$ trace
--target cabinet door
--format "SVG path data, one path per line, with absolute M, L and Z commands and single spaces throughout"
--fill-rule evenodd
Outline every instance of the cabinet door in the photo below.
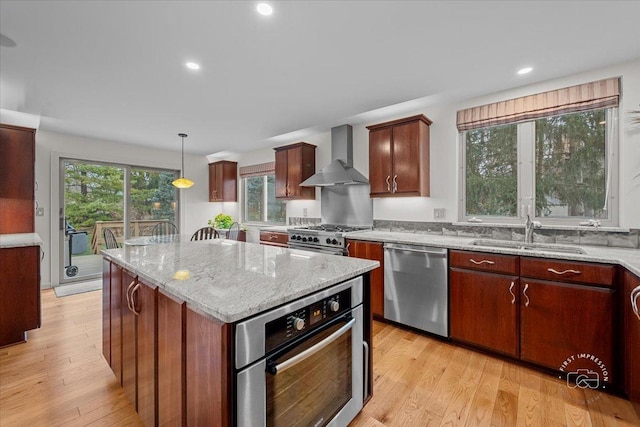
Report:
M 185 345 L 182 334 L 185 321 L 186 309 L 186 304 L 175 301 L 160 290 L 158 294 L 158 336 L 157 340 L 158 348 L 158 424 L 162 426 L 183 426 L 184 404 L 184 395 L 183 356 L 185 349 Z
M 349 256 L 353 257 L 379 261 L 381 266 L 370 272 L 371 308 L 373 315 L 382 318 L 384 317 L 384 260 L 383 243 L 352 240 L 347 241 L 347 249 Z
M 146 426 L 152 426 L 156 424 L 156 401 L 155 397 L 156 381 L 156 371 L 155 367 L 156 357 L 156 328 L 157 306 L 157 289 L 139 281 L 136 290 L 132 296 L 134 306 L 137 314 L 137 410 L 140 417 Z
M 229 162 L 225 161 L 222 165 L 222 183 L 221 187 L 222 193 L 222 200 L 226 202 L 237 202 L 237 184 L 238 180 L 237 175 L 237 162 Z
M 623 341 L 625 346 L 625 389 L 628 396 L 634 404 L 636 410 L 640 415 L 640 313 L 636 314 L 632 305 L 632 293 L 637 307 L 640 312 L 640 279 L 629 272 L 625 270 L 625 290 L 623 294 L 623 303 L 625 320 Z
M 137 376 L 136 351 L 136 327 L 137 319 L 135 314 L 130 309 L 127 304 L 127 291 L 131 291 L 136 284 L 136 278 L 126 270 L 122 270 L 122 298 L 121 302 L 122 322 L 122 385 L 128 398 L 137 410 L 137 399 L 136 380 Z
M 40 327 L 40 246 L 35 246 L 8 248 L 0 249 L 0 347 L 24 341 L 24 332 Z
M 122 269 L 115 264 L 111 263 L 110 268 L 111 291 L 110 300 L 111 338 L 111 368 L 119 382 L 122 384 L 122 316 L 123 298 Z M 125 301 L 124 306 L 127 310 Z
M 518 277 L 463 270 L 453 268 L 450 271 L 450 324 L 451 338 L 457 340 L 491 349 L 514 357 L 518 355 L 518 326 L 517 322 L 518 304 Z
M 35 130 L 27 128 L 5 125 L 0 125 L 0 200 L 3 200 L 0 204 L 0 234 L 19 233 L 30 233 L 35 231 L 34 191 L 35 183 Z
M 369 170 L 370 192 L 371 196 L 390 194 L 392 189 L 392 177 L 391 140 L 391 127 L 389 127 L 369 132 Z
M 277 150 L 275 153 L 275 194 L 276 198 L 287 198 L 288 194 L 287 182 L 288 178 L 288 150 L 285 149 L 281 150 Z
M 221 201 L 223 197 L 223 171 L 222 164 L 218 163 L 214 163 L 209 165 L 209 202 Z
M 521 359 L 558 370 L 562 367 L 564 362 L 572 358 L 576 359 L 566 365 L 567 371 L 576 371 L 580 369 L 596 370 L 590 360 L 580 359 L 579 355 L 587 354 L 596 357 L 605 364 L 609 375 L 608 381 L 613 383 L 614 367 L 612 339 L 613 335 L 613 291 L 608 289 L 534 280 L 522 277 L 521 282 Z
M 419 144 L 420 130 L 419 126 L 420 122 L 412 122 L 393 127 L 392 144 L 393 166 L 392 185 L 395 189 L 394 193 L 398 194 L 407 193 L 420 193 L 420 149 Z
M 110 261 L 103 259 L 103 273 L 102 280 L 103 284 L 102 293 L 102 342 L 103 354 L 107 362 L 111 367 L 111 291 L 110 268 Z

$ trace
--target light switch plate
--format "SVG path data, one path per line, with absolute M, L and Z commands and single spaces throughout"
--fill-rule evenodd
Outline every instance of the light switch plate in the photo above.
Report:
M 434 219 L 444 219 L 445 217 L 445 208 L 434 208 Z
M 307 208 L 303 208 L 303 217 L 305 217 L 305 219 L 308 215 L 308 210 Z
M 44 211 L 44 207 L 39 207 L 37 208 L 36 209 L 36 216 L 43 216 L 45 215 Z

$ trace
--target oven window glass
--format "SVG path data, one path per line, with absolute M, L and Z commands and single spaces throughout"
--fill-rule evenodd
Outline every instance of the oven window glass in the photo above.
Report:
M 352 331 L 350 329 L 323 349 L 292 366 L 275 374 L 266 373 L 267 423 L 268 427 L 325 426 L 352 397 Z M 345 324 L 341 322 L 324 331 L 297 348 L 279 357 L 274 361 L 281 363 L 319 342 Z

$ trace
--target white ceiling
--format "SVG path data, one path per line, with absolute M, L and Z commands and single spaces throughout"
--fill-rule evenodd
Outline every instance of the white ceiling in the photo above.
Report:
M 420 98 L 457 99 L 480 95 L 640 58 L 640 1 L 584 1 L 271 1 L 275 13 L 268 18 L 255 13 L 255 1 L 0 1 L 0 33 L 15 41 L 16 47 L 0 47 L 0 109 L 40 115 L 40 129 L 56 131 L 173 150 L 179 149 L 178 132 L 189 133 L 184 150 L 203 155 L 225 150 L 236 152 L 274 146 L 274 142 L 295 138 L 311 130 L 317 133 L 344 123 L 355 124 L 366 112 Z M 535 68 L 532 74 L 517 77 L 514 71 L 529 64 Z M 184 68 L 185 61 L 196 61 L 203 67 L 196 72 Z

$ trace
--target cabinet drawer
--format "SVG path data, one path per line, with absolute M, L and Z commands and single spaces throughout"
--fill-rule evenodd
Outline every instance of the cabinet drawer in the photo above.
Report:
M 449 258 L 451 267 L 456 267 L 483 271 L 517 275 L 519 274 L 519 257 L 517 256 L 495 254 L 479 252 L 463 251 L 451 250 Z
M 288 233 L 278 232 L 260 231 L 260 242 L 264 244 L 269 244 L 279 246 L 288 246 Z
M 557 281 L 579 283 L 610 287 L 613 285 L 615 274 L 615 265 L 597 264 L 573 261 L 563 261 L 539 258 L 535 258 L 521 257 L 521 276 L 526 277 L 543 279 Z

